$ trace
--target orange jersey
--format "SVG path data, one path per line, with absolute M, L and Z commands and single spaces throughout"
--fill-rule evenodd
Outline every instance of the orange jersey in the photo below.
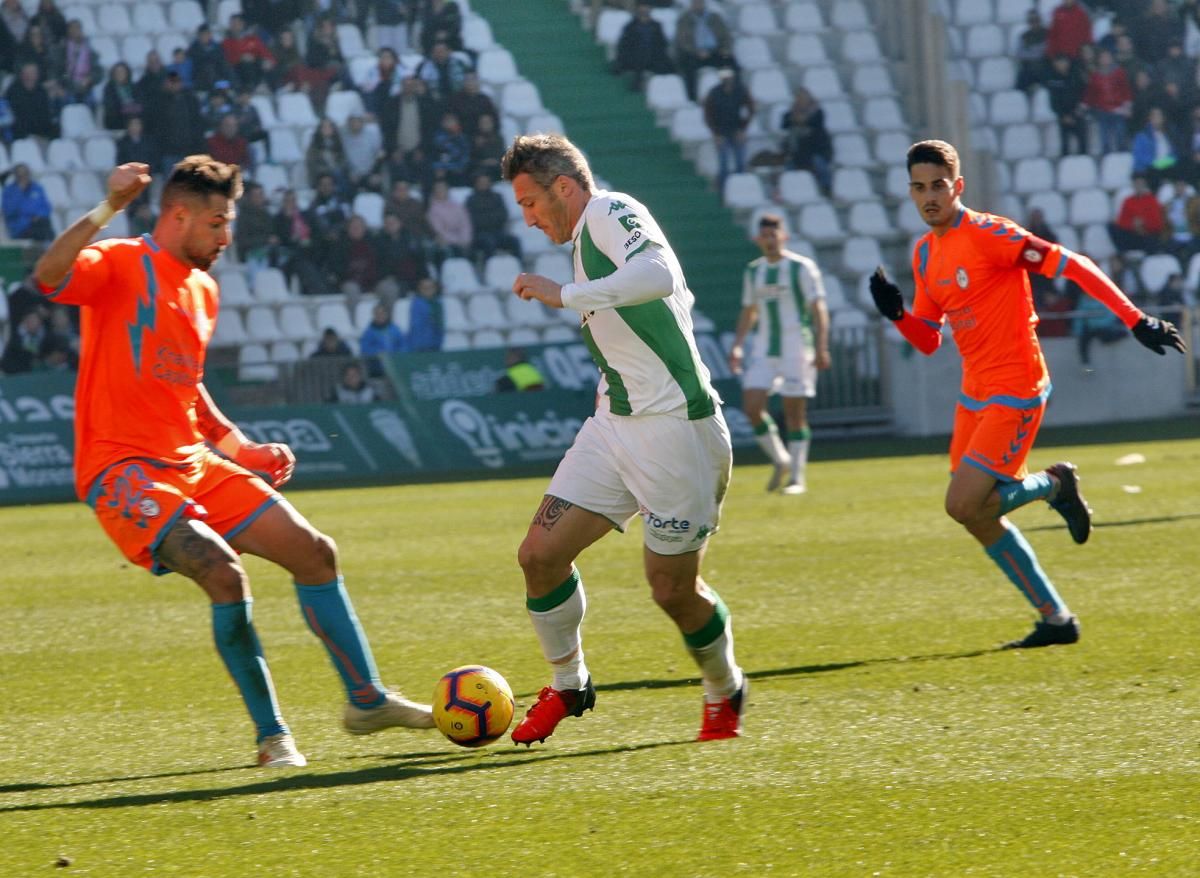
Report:
M 206 348 L 215 324 L 219 300 L 217 284 L 206 272 L 187 266 L 161 248 L 149 234 L 135 239 L 109 239 L 88 246 L 80 252 L 69 275 L 56 289 L 42 292 L 53 301 L 81 306 L 81 357 L 75 397 L 76 491 L 84 500 L 92 484 L 110 465 L 133 458 L 147 458 L 182 468 L 191 465 L 206 448 L 196 420 L 197 385 L 202 381 Z
M 912 266 L 916 286 L 913 315 L 939 328 L 948 319 L 963 361 L 962 391 L 965 405 L 974 408 L 990 402 L 1024 407 L 1044 399 L 1049 387 L 1049 376 L 1035 330 L 1037 322 L 1027 270 L 1035 270 L 1053 278 L 1063 271 L 1068 257 L 1057 245 L 1043 242 L 1022 227 L 1005 218 L 962 208 L 952 226 L 940 237 L 929 231 L 915 245 Z

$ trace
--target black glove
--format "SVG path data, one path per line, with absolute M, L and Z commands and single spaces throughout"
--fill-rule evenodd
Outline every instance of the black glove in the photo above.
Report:
M 883 316 L 892 321 L 898 321 L 903 317 L 904 311 L 902 295 L 900 289 L 889 280 L 883 267 L 879 266 L 869 279 L 869 288 L 876 307 Z
M 1132 333 L 1141 344 L 1160 355 L 1166 355 L 1165 347 L 1171 347 L 1182 353 L 1187 351 L 1187 347 L 1174 324 L 1168 321 L 1146 315 L 1141 318 L 1132 328 Z

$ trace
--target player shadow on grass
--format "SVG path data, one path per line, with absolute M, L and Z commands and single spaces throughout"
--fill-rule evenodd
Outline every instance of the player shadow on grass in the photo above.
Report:
M 1002 651 L 1001 645 L 995 647 L 961 652 L 920 655 L 886 657 L 820 664 L 802 665 L 781 668 L 747 671 L 746 676 L 752 680 L 792 677 L 813 674 L 833 672 L 877 665 L 974 658 Z M 699 686 L 700 682 L 698 676 L 673 679 L 653 679 L 596 684 L 596 691 L 623 691 L 645 689 L 658 689 Z
M 230 798 L 300 790 L 312 790 L 400 781 L 431 776 L 520 767 L 543 761 L 604 756 L 695 743 L 695 738 L 659 741 L 570 752 L 539 750 L 440 751 L 375 757 L 402 762 L 397 764 L 324 774 L 294 773 L 229 787 L 113 795 L 63 802 L 32 803 L 0 807 L 0 813 L 45 811 L 52 810 L 118 808 L 215 801 Z M 205 773 L 205 771 L 176 773 L 180 775 Z M 230 771 L 236 769 L 224 768 L 211 771 Z M 239 770 L 257 770 L 247 766 Z
M 1139 525 L 1173 523 L 1193 519 L 1200 519 L 1200 513 L 1190 513 L 1188 514 L 1161 516 L 1129 519 L 1114 521 L 1093 521 L 1093 529 L 1100 529 L 1139 526 Z M 1061 522 L 1043 525 L 1021 527 L 1024 532 L 1042 531 L 1065 530 Z

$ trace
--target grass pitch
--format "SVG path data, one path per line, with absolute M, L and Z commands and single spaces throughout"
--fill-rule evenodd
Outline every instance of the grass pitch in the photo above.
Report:
M 693 744 L 701 709 L 696 671 L 641 580 L 639 528 L 604 539 L 580 560 L 590 604 L 584 642 L 599 691 L 597 709 L 527 752 L 503 742 L 478 752 L 459 749 L 432 732 L 352 738 L 338 728 L 341 695 L 334 672 L 300 618 L 286 574 L 250 558 L 256 617 L 286 717 L 311 764 L 305 769 L 266 771 L 252 767 L 253 731 L 211 645 L 207 607 L 200 590 L 176 576 L 154 579 L 124 564 L 81 504 L 0 510 L 7 559 L 0 583 L 0 874 L 244 876 L 831 876 L 1196 875 L 1200 844 L 1200 696 L 1197 692 L 1200 611 L 1200 439 L 1038 448 L 1033 464 L 1074 459 L 1098 521 L 1091 543 L 1077 548 L 1055 514 L 1039 503 L 1013 515 L 1084 626 L 1080 645 L 1025 652 L 996 652 L 996 645 L 1028 631 L 1033 613 L 982 552 L 940 509 L 946 461 L 938 454 L 813 463 L 807 497 L 766 496 L 766 467 L 739 467 L 705 571 L 734 614 L 738 657 L 753 678 L 746 738 Z M 292 494 L 293 503 L 340 543 L 346 578 L 387 683 L 426 698 L 441 672 L 467 662 L 487 663 L 508 677 L 523 712 L 548 677 L 524 611 L 515 551 L 546 483 L 541 479 Z M 1116 464 L 1136 452 L 1144 464 Z

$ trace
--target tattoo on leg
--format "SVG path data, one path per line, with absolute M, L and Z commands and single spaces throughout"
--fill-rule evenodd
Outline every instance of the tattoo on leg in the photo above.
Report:
M 186 519 L 181 518 L 172 527 L 166 539 L 162 542 L 158 554 L 160 562 L 165 566 L 194 580 L 199 581 L 218 564 L 227 560 L 219 548 L 194 529 Z
M 574 504 L 553 496 L 546 495 L 533 519 L 532 525 L 543 527 L 548 532 Z

